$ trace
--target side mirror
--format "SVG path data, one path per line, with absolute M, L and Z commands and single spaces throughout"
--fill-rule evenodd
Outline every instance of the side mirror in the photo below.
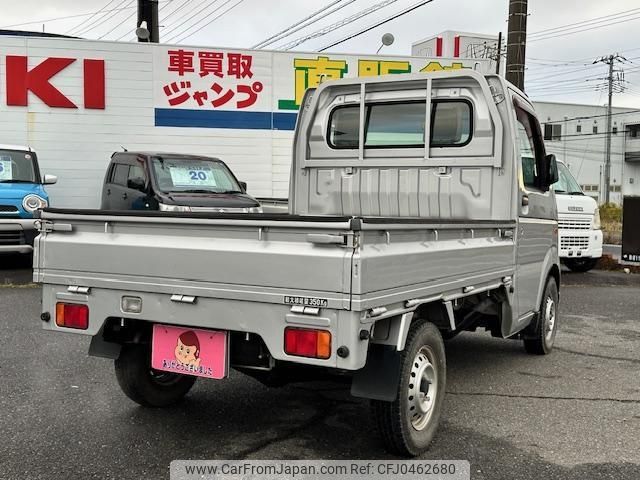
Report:
M 239 184 L 243 191 L 246 192 L 247 190 L 247 183 L 245 182 L 240 181 Z
M 548 182 L 549 186 L 559 181 L 559 175 L 557 163 L 556 158 L 554 154 L 550 154 L 546 156 L 548 172 Z
M 131 189 L 137 190 L 143 192 L 146 190 L 146 186 L 145 181 L 143 178 L 137 177 L 135 178 L 128 179 L 127 183 L 127 187 Z
M 46 174 L 45 174 L 43 178 L 42 184 L 47 185 L 52 185 L 57 183 L 58 179 L 58 177 L 54 175 Z

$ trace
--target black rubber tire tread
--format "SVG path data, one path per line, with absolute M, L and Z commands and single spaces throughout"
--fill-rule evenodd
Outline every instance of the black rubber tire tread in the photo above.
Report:
M 150 359 L 150 353 L 148 345 L 137 345 L 126 345 L 122 348 L 119 358 L 114 362 L 117 381 L 124 394 L 132 400 L 142 406 L 159 408 L 173 405 L 179 402 L 189 391 L 197 380 L 196 376 L 178 375 L 178 379 L 170 385 L 163 385 L 154 380 L 151 374 Z
M 550 347 L 546 345 L 545 338 L 544 323 L 540 317 L 536 320 L 532 338 L 523 339 L 525 351 L 530 354 L 539 355 L 545 355 L 551 352 L 553 344 Z M 553 277 L 549 277 L 541 301 L 539 316 L 542 316 L 545 301 L 551 288 L 556 307 L 556 325 L 554 326 L 555 330 L 553 339 L 555 340 L 555 334 L 557 333 L 558 323 L 558 302 L 559 296 L 556 281 Z
M 377 430 L 386 449 L 391 453 L 407 457 L 414 457 L 426 451 L 437 430 L 446 388 L 446 363 L 443 339 L 437 327 L 424 319 L 414 320 L 408 334 L 405 347 L 401 354 L 401 369 L 397 395 L 394 402 L 371 400 L 371 410 Z M 402 410 L 402 405 L 405 401 L 406 387 L 408 381 L 410 366 L 418 350 L 424 343 L 421 339 L 427 337 L 430 341 L 440 362 L 437 366 L 438 372 L 438 392 L 439 397 L 436 401 L 431 423 L 426 429 L 428 433 L 419 446 L 407 432 L 412 428 Z

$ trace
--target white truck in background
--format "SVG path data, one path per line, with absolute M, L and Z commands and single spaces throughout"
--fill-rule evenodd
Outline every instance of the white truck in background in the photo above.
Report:
M 574 272 L 585 272 L 595 267 L 598 260 L 602 255 L 603 235 L 601 229 L 598 204 L 593 198 L 586 196 L 566 165 L 561 162 L 557 162 L 558 166 L 559 180 L 553 186 L 556 196 L 556 201 L 558 216 L 559 254 L 562 263 Z

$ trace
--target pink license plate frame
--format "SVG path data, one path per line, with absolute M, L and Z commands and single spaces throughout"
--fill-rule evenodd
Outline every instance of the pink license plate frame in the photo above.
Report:
M 156 324 L 153 326 L 152 343 L 151 367 L 156 370 L 215 379 L 222 379 L 228 376 L 228 368 L 229 336 L 227 331 L 195 329 Z

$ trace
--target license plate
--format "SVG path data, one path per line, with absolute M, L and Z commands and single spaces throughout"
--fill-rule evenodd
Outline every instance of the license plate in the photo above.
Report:
M 228 333 L 224 331 L 204 330 L 169 326 L 156 324 L 153 328 L 151 367 L 156 370 L 216 379 L 221 379 L 226 377 L 228 373 Z

